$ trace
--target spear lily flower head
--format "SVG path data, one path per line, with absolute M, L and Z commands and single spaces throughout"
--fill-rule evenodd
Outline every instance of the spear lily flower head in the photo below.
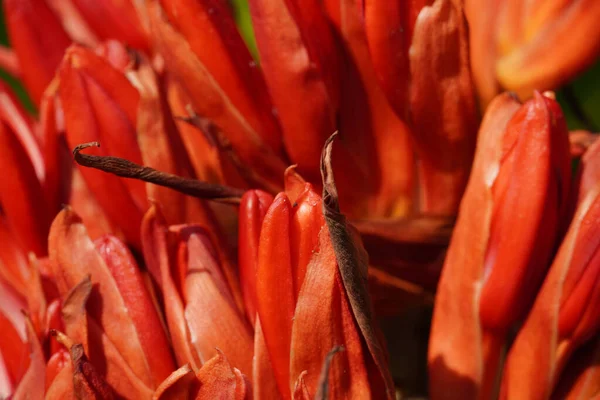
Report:
M 569 133 L 553 90 L 598 58 L 596 35 L 597 2 L 540 0 L 536 2 L 448 0 L 252 0 L 232 2 L 221 0 L 4 0 L 3 5 L 12 49 L 0 47 L 0 65 L 23 82 L 37 110 L 25 111 L 7 87 L 0 86 L 0 171 L 5 171 L 0 188 L 0 398 L 265 399 L 388 399 L 424 395 L 434 399 L 591 398 L 598 391 L 598 275 L 596 246 L 599 149 L 594 134 L 583 130 Z M 242 34 L 243 19 L 251 23 L 252 35 Z M 579 161 L 579 173 L 571 175 L 573 159 Z

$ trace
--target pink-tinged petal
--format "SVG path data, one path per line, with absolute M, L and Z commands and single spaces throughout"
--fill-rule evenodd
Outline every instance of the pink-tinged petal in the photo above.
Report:
M 71 0 L 78 10 L 97 36 L 101 39 L 116 39 L 121 41 L 132 47 L 138 48 L 144 50 L 148 49 L 149 45 L 147 36 L 138 17 L 135 6 L 132 4 L 132 0 L 110 0 L 99 2 L 92 0 Z
M 455 215 L 467 183 L 474 154 L 479 119 L 475 97 L 475 92 L 470 75 L 468 44 L 468 31 L 461 2 L 456 0 L 443 0 L 424 8 L 417 17 L 410 53 L 411 84 L 410 89 L 410 111 L 416 148 L 421 164 L 420 176 L 422 180 L 421 210 L 426 213 L 446 215 Z
M 273 112 L 268 92 L 262 75 L 246 46 L 235 25 L 231 10 L 227 4 L 221 1 L 209 0 L 180 0 L 168 1 L 160 0 L 161 4 L 171 25 L 181 33 L 189 45 L 192 52 L 189 56 L 196 57 L 205 67 L 222 90 L 269 148 L 278 155 L 282 145 L 281 133 Z M 190 90 L 192 97 L 197 94 Z M 182 81 L 185 86 L 189 82 Z M 195 102 L 201 99 L 193 98 Z M 204 116 L 213 119 L 211 115 Z
M 260 236 L 262 224 L 267 211 L 274 198 L 268 193 L 258 190 L 249 190 L 243 195 L 240 206 L 238 237 L 238 260 L 241 288 L 244 299 L 244 303 L 248 318 L 254 326 L 256 315 L 256 309 L 258 258 Z
M 190 342 L 188 330 L 184 312 L 184 304 L 173 279 L 170 265 L 167 232 L 167 226 L 157 207 L 153 205 L 145 215 L 142 226 L 142 238 L 144 257 L 147 267 L 158 282 L 162 290 L 167 324 L 174 352 L 179 365 L 190 363 L 194 370 L 198 370 L 200 366 L 200 361 Z
M 200 387 L 196 395 L 196 400 L 228 399 L 237 400 L 243 400 L 251 398 L 250 391 L 247 390 L 245 380 L 237 368 L 233 368 L 222 351 L 218 350 L 216 355 L 205 363 L 195 376 L 199 382 Z
M 190 336 L 190 340 L 202 362 L 212 358 L 215 354 L 215 347 L 228 353 L 230 360 L 245 373 L 251 373 L 252 357 L 252 338 L 251 329 L 237 305 L 230 291 L 213 247 L 205 230 L 199 227 L 190 226 L 181 228 L 177 235 L 178 244 L 177 251 L 177 261 L 185 273 L 183 285 L 183 291 L 185 303 L 185 316 Z
M 257 303 L 257 309 L 269 356 L 280 393 L 285 398 L 289 398 L 289 383 L 290 347 L 293 317 L 295 308 L 294 289 L 295 278 L 292 271 L 290 228 L 292 206 L 285 193 L 280 193 L 274 200 L 265 216 L 261 232 L 258 254 L 257 285 L 256 289 Z
M 141 273 L 131 254 L 124 244 L 114 237 L 106 236 L 95 241 L 96 249 L 105 262 L 113 277 L 137 332 L 143 350 L 147 357 L 148 366 L 151 371 L 154 381 L 157 384 L 166 378 L 175 367 L 169 349 L 169 344 L 153 302 L 145 287 Z
M 138 271 L 126 259 L 120 260 L 125 264 L 115 264 L 100 254 L 88 236 L 86 230 L 81 221 L 70 209 L 65 209 L 56 217 L 50 232 L 50 258 L 55 279 L 63 298 L 69 290 L 89 276 L 94 287 L 86 306 L 88 315 L 89 341 L 96 341 L 97 346 L 89 345 L 90 351 L 99 352 L 90 354 L 90 358 L 95 364 L 103 359 L 103 352 L 107 360 L 115 359 L 122 365 L 131 370 L 131 375 L 148 387 L 154 387 L 162 381 L 153 377 L 162 375 L 152 368 L 156 360 L 150 360 L 155 357 L 161 362 L 170 363 L 169 359 L 164 359 L 162 351 L 154 349 L 150 352 L 153 343 L 166 343 L 162 326 L 158 324 L 159 329 L 153 330 L 151 339 L 137 326 L 141 321 L 131 303 L 131 298 L 137 298 L 140 306 L 144 306 L 141 314 L 156 313 L 144 284 L 134 277 Z M 112 385 L 116 384 L 120 373 L 110 369 L 111 363 L 107 363 L 107 380 Z M 133 277 L 124 273 L 133 271 Z M 156 317 L 145 315 L 151 320 Z M 94 334 L 90 333 L 93 327 Z M 109 267 L 107 263 L 114 264 Z
M 43 398 L 45 390 L 45 362 L 43 350 L 40 343 L 30 318 L 26 318 L 28 349 L 30 361 L 27 370 L 20 381 L 12 397 L 14 400 L 29 399 L 34 399 Z
M 11 129 L 6 124 L 0 124 L 0 169 L 13 172 L 0 179 L 0 202 L 7 221 L 19 244 L 26 251 L 32 251 L 40 257 L 46 253 L 47 241 L 47 233 L 50 220 L 43 197 L 42 187 L 23 145 Z
M 53 77 L 62 57 L 64 52 L 71 42 L 69 37 L 63 29 L 58 18 L 47 5 L 45 0 L 8 0 L 3 3 L 11 45 L 14 49 L 20 62 L 22 79 L 35 104 L 39 104 L 42 94 Z
M 267 85 L 282 126 L 285 149 L 292 162 L 297 164 L 299 171 L 312 181 L 318 181 L 320 152 L 325 140 L 336 130 L 336 105 L 332 100 L 324 77 L 309 49 L 308 40 L 312 39 L 303 34 L 299 21 L 294 14 L 302 8 L 292 1 L 253 0 L 249 2 L 253 25 L 260 55 L 261 68 L 264 72 Z M 325 36 L 325 42 L 331 42 L 331 37 Z M 322 31 L 330 36 L 332 32 Z
M 261 134 L 269 131 L 257 128 L 232 99 L 231 94 L 227 92 L 220 86 L 220 82 L 213 75 L 214 71 L 210 69 L 194 55 L 184 37 L 169 25 L 158 6 L 154 5 L 150 10 L 150 17 L 153 37 L 157 47 L 164 56 L 167 68 L 174 74 L 185 89 L 191 100 L 195 111 L 200 115 L 208 119 L 221 129 L 235 155 L 244 166 L 244 171 L 240 170 L 250 182 L 274 192 L 280 188 L 280 179 L 285 169 L 285 164 L 279 153 L 279 149 L 274 149 Z M 232 80 L 229 75 L 225 79 Z M 199 22 L 194 21 L 195 26 Z

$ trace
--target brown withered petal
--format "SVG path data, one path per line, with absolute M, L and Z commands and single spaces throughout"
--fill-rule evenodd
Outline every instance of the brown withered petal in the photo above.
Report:
M 81 344 L 75 343 L 69 337 L 58 331 L 53 331 L 52 333 L 60 343 L 64 345 L 69 351 L 73 369 L 73 384 L 75 396 L 79 399 L 86 400 L 94 400 L 98 399 L 103 400 L 110 400 L 115 397 L 111 388 L 98 373 L 89 361 Z
M 92 290 L 92 286 L 91 277 L 88 275 L 68 292 L 64 299 L 62 309 L 62 317 L 65 327 L 65 333 L 73 340 L 81 344 L 84 350 L 89 352 L 88 339 L 88 332 L 87 313 L 85 307 Z
M 207 183 L 193 179 L 185 178 L 175 175 L 159 171 L 152 168 L 139 165 L 125 159 L 109 156 L 100 156 L 80 153 L 83 150 L 90 147 L 100 147 L 99 142 L 92 142 L 78 145 L 73 150 L 75 161 L 79 164 L 88 167 L 111 173 L 121 177 L 132 178 L 168 187 L 183 193 L 200 198 L 209 199 L 226 203 L 238 204 L 243 191 L 225 186 Z
M 323 149 L 321 161 L 321 173 L 323 181 L 323 212 L 335 254 L 340 274 L 352 311 L 372 358 L 378 369 L 385 386 L 386 395 L 392 399 L 394 395 L 394 388 L 388 368 L 384 350 L 381 345 L 375 330 L 375 324 L 367 289 L 367 278 L 368 256 L 361 243 L 357 232 L 348 224 L 344 215 L 340 213 L 337 190 L 331 164 L 332 148 L 336 133 L 327 140 Z

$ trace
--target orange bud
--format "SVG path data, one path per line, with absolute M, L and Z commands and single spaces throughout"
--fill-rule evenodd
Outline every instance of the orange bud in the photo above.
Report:
M 49 7 L 44 0 L 6 0 L 3 4 L 11 44 L 20 62 L 21 74 L 25 85 L 35 104 L 39 104 L 43 93 L 53 77 L 62 57 L 64 52 L 71 42 L 57 17 Z
M 509 353 L 503 377 L 503 394 L 507 399 L 517 395 L 533 399 L 546 399 L 553 389 L 570 356 L 577 348 L 600 332 L 600 253 L 598 249 L 600 238 L 597 222 L 600 218 L 600 186 L 596 185 L 589 189 L 579 201 L 577 209 L 570 226 L 532 309 L 517 337 Z M 583 182 L 587 181 L 587 167 L 595 164 L 586 163 L 583 169 Z M 590 168 L 589 175 L 597 174 L 597 170 Z
M 521 106 L 507 95 L 499 96 L 489 107 L 480 130 L 475 162 L 439 283 L 430 341 L 429 358 L 431 395 L 437 398 L 453 398 L 453 393 L 461 393 L 461 398 L 487 397 L 491 392 L 498 372 L 500 352 L 508 331 L 527 311 L 547 269 L 562 221 L 568 210 L 568 197 L 570 174 L 568 137 L 559 107 L 554 101 L 537 94 L 535 98 Z

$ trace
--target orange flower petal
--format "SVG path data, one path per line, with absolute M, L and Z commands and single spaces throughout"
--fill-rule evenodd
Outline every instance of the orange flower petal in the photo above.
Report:
M 243 195 L 240 206 L 238 237 L 239 272 L 240 276 L 240 280 L 247 315 L 253 326 L 256 318 L 256 309 L 258 257 L 260 234 L 263 221 L 269 207 L 274 198 L 269 194 L 258 190 L 249 190 Z
M 294 278 L 291 261 L 290 224 L 292 209 L 289 199 L 284 193 L 280 193 L 274 200 L 265 216 L 261 232 L 258 254 L 257 287 L 257 308 L 266 345 L 274 372 L 279 390 L 282 396 L 289 398 L 289 382 L 290 346 L 293 316 L 295 307 L 294 290 Z
M 260 56 L 261 67 L 264 72 L 267 85 L 282 126 L 284 142 L 287 153 L 303 175 L 312 181 L 319 181 L 319 167 L 320 151 L 325 141 L 336 129 L 336 106 L 331 100 L 322 70 L 316 65 L 315 54 L 312 54 L 307 43 L 311 38 L 304 34 L 309 29 L 302 30 L 299 24 L 308 21 L 299 19 L 295 15 L 303 6 L 299 7 L 290 1 L 253 0 L 249 2 L 253 25 Z M 331 31 L 322 30 L 323 37 L 318 38 L 328 44 L 332 42 Z M 318 21 L 319 13 L 313 16 Z M 320 14 L 322 20 L 325 14 Z
M 442 0 L 422 9 L 416 21 L 414 35 L 410 49 L 410 70 L 411 74 L 410 97 L 410 109 L 414 138 L 421 165 L 421 174 L 423 189 L 421 209 L 427 213 L 447 215 L 454 215 L 457 210 L 468 179 L 474 153 L 479 119 L 469 65 L 468 32 L 461 2 L 454 0 Z
M 250 373 L 252 362 L 252 336 L 250 328 L 243 315 L 237 307 L 223 274 L 208 236 L 202 228 L 190 226 L 182 228 L 178 234 L 178 263 L 184 267 L 185 275 L 183 290 L 185 302 L 185 315 L 192 345 L 195 347 L 201 361 L 209 360 L 215 353 L 215 347 L 226 351 L 233 363 L 245 372 Z

